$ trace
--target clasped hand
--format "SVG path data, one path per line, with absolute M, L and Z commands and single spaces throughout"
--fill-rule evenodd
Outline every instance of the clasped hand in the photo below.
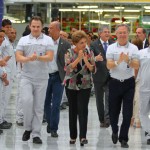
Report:
M 37 56 L 38 57 L 35 51 L 31 56 L 28 56 L 28 57 L 30 61 L 34 61 L 37 60 Z
M 95 67 L 88 62 L 88 57 L 87 53 L 82 50 L 80 50 L 78 54 L 78 57 L 80 61 L 83 59 L 86 65 L 87 65 L 90 70 L 93 70 L 93 67 Z
M 119 57 L 118 63 L 120 63 L 124 61 L 124 62 L 128 63 L 129 61 L 129 53 L 126 54 L 122 52 Z
M 11 56 L 7 56 L 5 57 L 1 60 L 0 61 L 0 66 L 2 67 L 7 65 L 7 61 L 11 58 Z
M 103 61 L 103 58 L 100 52 L 95 58 L 96 58 L 96 61 Z

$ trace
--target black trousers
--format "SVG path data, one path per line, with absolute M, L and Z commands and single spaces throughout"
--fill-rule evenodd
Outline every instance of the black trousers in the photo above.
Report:
M 87 89 L 82 89 L 78 91 L 76 90 L 71 90 L 67 88 L 66 89 L 66 94 L 68 99 L 69 105 L 69 121 L 70 137 L 72 139 L 76 139 L 77 137 L 77 115 L 79 119 L 79 137 L 80 139 L 85 138 L 86 138 L 87 129 L 88 115 L 88 105 L 90 97 L 91 88 Z
M 123 120 L 121 126 L 119 137 L 119 141 L 121 142 L 123 140 L 128 141 L 128 135 L 130 124 L 131 119 L 133 110 L 133 100 L 135 88 L 135 80 L 133 77 L 128 79 L 123 82 L 120 81 L 115 79 L 111 79 L 109 83 L 109 103 L 110 121 L 113 133 L 118 133 L 119 128 L 118 127 L 118 121 L 120 112 L 122 107 Z
M 109 114 L 109 102 L 108 98 L 109 92 L 108 83 L 110 82 L 102 83 L 98 82 L 94 82 L 95 93 L 96 99 L 96 103 L 98 114 L 99 119 L 100 123 L 105 123 L 103 122 L 110 123 Z

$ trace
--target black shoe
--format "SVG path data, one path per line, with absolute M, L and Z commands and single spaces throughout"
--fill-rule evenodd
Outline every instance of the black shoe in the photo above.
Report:
M 145 136 L 149 135 L 147 134 L 149 133 L 145 131 Z
M 150 145 L 150 139 L 147 139 L 147 145 Z
M 43 119 L 42 123 L 46 123 L 47 122 L 46 119 Z
M 0 134 L 4 133 L 2 132 L 4 131 L 0 129 Z
M 47 125 L 47 133 L 51 133 L 51 130 L 49 125 Z
M 8 121 L 4 120 L 4 124 L 10 124 L 8 125 L 12 126 L 12 123 L 10 122 L 6 122 Z
M 42 140 L 38 137 L 34 137 L 33 139 L 33 143 L 38 144 L 42 144 Z
M 129 146 L 127 142 L 123 140 L 121 142 L 121 147 L 124 148 L 129 148 Z
M 30 138 L 31 131 L 25 131 L 22 137 L 22 141 L 28 141 Z
M 12 125 L 12 124 L 5 122 L 4 122 L 0 124 L 0 129 L 10 129 Z
M 68 142 L 71 144 L 75 144 L 76 143 L 76 139 L 72 139 Z
M 23 122 L 20 122 L 16 121 L 16 124 L 19 126 L 23 126 Z
M 86 139 L 84 139 L 80 141 L 80 146 L 85 146 L 83 145 L 88 143 L 88 140 Z
M 100 127 L 103 128 L 105 127 L 105 123 L 101 122 L 103 123 L 100 123 Z
M 63 103 L 67 106 L 69 106 L 69 102 L 65 102 Z
M 58 135 L 56 131 L 51 131 L 51 137 L 55 137 L 54 138 L 58 137 Z
M 105 122 L 105 126 L 107 129 L 110 125 L 110 123 L 109 122 Z
M 112 133 L 112 140 L 115 145 L 118 141 L 118 133 L 114 134 L 116 133 Z

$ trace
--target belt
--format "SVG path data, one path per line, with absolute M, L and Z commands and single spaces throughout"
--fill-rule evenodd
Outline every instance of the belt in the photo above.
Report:
M 134 79 L 133 75 L 132 77 L 131 77 L 127 79 L 119 79 L 121 80 L 117 79 L 111 77 L 111 79 L 119 82 L 124 82 L 128 81 L 132 79 Z
M 55 71 L 57 72 L 51 73 L 50 72 L 49 76 L 53 76 L 59 74 L 59 71 Z

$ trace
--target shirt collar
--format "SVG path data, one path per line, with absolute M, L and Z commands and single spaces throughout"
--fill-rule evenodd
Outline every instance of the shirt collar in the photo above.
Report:
M 128 41 L 126 45 L 123 46 L 126 48 L 130 47 L 129 46 L 129 42 Z M 116 44 L 117 42 L 117 47 L 122 47 L 117 41 Z
M 53 39 L 54 45 L 58 45 L 60 40 L 60 36 L 58 39 L 54 41 Z
M 143 42 L 144 44 L 146 41 L 146 37 Z
M 146 37 L 145 40 L 143 42 L 143 48 L 144 48 L 146 40 Z
M 43 33 L 41 33 L 39 37 L 36 39 L 42 39 L 43 37 Z M 29 37 L 31 39 L 35 38 L 30 32 Z
M 107 43 L 108 45 L 108 40 L 105 42 L 100 38 L 100 42 L 103 44 L 104 43 Z

